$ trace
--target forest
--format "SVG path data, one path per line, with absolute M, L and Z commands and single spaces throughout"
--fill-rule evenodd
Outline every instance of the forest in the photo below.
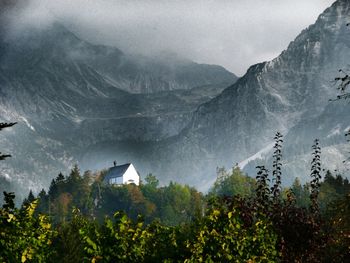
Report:
M 207 194 L 203 194 L 192 187 L 172 182 L 165 186 L 160 186 L 156 176 L 149 174 L 140 185 L 107 185 L 102 183 L 106 170 L 94 173 L 87 171 L 82 174 L 76 164 L 67 177 L 60 173 L 52 182 L 47 192 L 43 189 L 36 197 L 31 191 L 20 207 L 15 207 L 15 194 L 4 192 L 4 202 L 0 212 L 0 262 L 7 262 L 346 262 L 350 255 L 350 182 L 339 174 L 333 174 L 329 171 L 323 172 L 321 168 L 321 147 L 317 139 L 313 146 L 313 160 L 311 164 L 310 181 L 303 186 L 297 177 L 291 187 L 282 187 L 282 135 L 278 132 L 274 138 L 273 171 L 269 171 L 263 166 L 258 166 L 255 180 L 242 172 L 237 166 L 227 171 L 223 168 L 218 168 L 216 181 Z

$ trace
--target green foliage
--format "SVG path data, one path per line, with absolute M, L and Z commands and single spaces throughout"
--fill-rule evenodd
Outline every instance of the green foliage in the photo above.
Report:
M 329 243 L 324 254 L 325 256 L 325 262 L 346 262 L 350 257 L 350 198 L 350 191 L 347 194 L 341 197 L 330 203 L 327 207 L 326 211 L 327 221 L 326 228 L 330 230 L 330 238 Z
M 156 189 L 159 185 L 159 180 L 156 178 L 157 177 L 151 174 L 148 174 L 145 179 L 146 183 L 146 185 L 150 187 L 151 188 Z
M 25 208 L 26 207 L 35 200 L 35 198 L 32 191 L 30 189 L 30 191 L 27 198 L 24 200 L 22 206 Z
M 226 210 L 224 205 L 210 210 L 207 216 L 203 218 L 200 224 L 193 240 L 188 241 L 188 246 L 192 255 L 184 262 L 275 262 L 279 256 L 279 254 L 276 249 L 277 237 L 270 222 L 263 218 L 258 218 L 249 226 L 245 225 L 241 217 L 241 212 L 236 209 Z
M 52 240 L 55 237 L 56 233 L 52 228 L 47 216 L 43 215 L 34 216 L 34 214 L 37 204 L 36 200 L 30 203 L 23 209 L 19 210 L 14 207 L 14 195 L 12 194 L 5 193 L 5 203 L 2 209 L 0 209 L 0 262 L 48 262 L 54 252 L 51 248 Z
M 87 235 L 84 229 L 81 230 L 85 244 L 85 250 L 87 253 L 89 260 L 93 261 L 100 260 L 103 262 L 142 262 L 145 256 L 147 240 L 149 234 L 143 227 L 143 223 L 140 219 L 135 223 L 123 213 L 117 212 L 114 216 L 115 220 L 107 219 L 103 225 L 95 231 L 94 235 L 92 236 Z
M 204 204 L 204 196 L 195 189 L 188 186 L 171 182 L 168 186 L 158 187 L 159 181 L 154 175 L 148 175 L 145 180 L 146 183 L 138 186 L 132 184 L 126 185 L 109 185 L 101 183 L 101 173 L 93 174 L 88 171 L 81 177 L 79 169 L 76 165 L 67 178 L 60 174 L 53 180 L 47 194 L 43 189 L 38 197 L 39 201 L 38 211 L 49 214 L 52 218 L 54 223 L 62 223 L 72 219 L 72 215 L 71 211 L 75 206 L 86 218 L 96 218 L 100 223 L 104 221 L 105 216 L 113 217 L 114 211 L 124 211 L 131 219 L 136 220 L 139 214 L 143 215 L 146 223 L 149 223 L 156 219 L 168 225 L 176 225 L 191 221 L 194 217 L 201 217 Z
M 256 180 L 245 175 L 236 166 L 230 173 L 220 168 L 218 178 L 209 194 L 205 197 L 194 188 L 172 182 L 168 185 L 159 187 L 159 180 L 151 174 L 146 177 L 145 184 L 113 186 L 102 184 L 102 173 L 94 174 L 88 171 L 81 176 L 79 169 L 76 165 L 67 178 L 60 173 L 52 182 L 47 194 L 44 189 L 39 193 L 37 201 L 31 191 L 24 201 L 21 209 L 15 209 L 14 194 L 5 192 L 5 203 L 1 210 L 0 235 L 0 262 L 17 262 L 21 261 L 44 262 L 335 262 L 333 258 L 345 260 L 349 246 L 349 195 L 349 182 L 338 175 L 334 177 L 329 171 L 326 175 L 324 182 L 319 182 L 319 177 L 312 173 L 312 184 L 302 185 L 297 178 L 290 189 L 281 189 L 281 136 L 276 136 L 276 148 L 274 158 L 272 176 L 273 185 L 269 185 L 269 173 L 264 166 L 258 166 L 258 174 Z M 318 213 L 305 209 L 315 200 L 320 209 Z M 320 161 L 316 157 L 316 171 L 320 171 Z M 48 217 L 52 218 L 53 228 L 49 222 Z
M 184 250 L 185 246 L 181 247 L 182 232 L 178 228 L 161 225 L 158 220 L 146 226 L 140 216 L 135 222 L 129 218 L 124 212 L 117 212 L 114 216 L 114 220 L 107 218 L 101 226 L 95 226 L 87 225 L 79 230 L 83 240 L 86 254 L 85 259 L 92 262 L 159 262 L 166 261 L 170 262 L 184 255 Z
M 177 183 L 170 182 L 169 186 L 161 189 L 161 195 L 162 199 L 160 201 L 160 217 L 165 224 L 172 225 L 176 225 L 182 222 L 186 222 L 190 221 L 191 217 L 197 212 L 195 211 L 201 208 L 197 207 L 195 203 L 194 206 L 191 202 L 191 188 L 187 186 L 183 186 Z
M 262 218 L 254 220 L 253 224 L 246 226 L 237 210 L 233 209 L 228 210 L 223 207 L 210 210 L 204 218 L 198 221 L 194 221 L 190 224 L 175 227 L 165 226 L 156 221 L 146 226 L 140 217 L 135 221 L 131 220 L 125 213 L 117 212 L 114 216 L 114 220 L 106 219 L 103 225 L 95 227 L 91 232 L 91 226 L 87 226 L 79 231 L 84 241 L 86 256 L 85 258 L 92 262 L 206 262 L 210 261 L 223 262 L 227 261 L 240 262 L 251 260 L 255 262 L 274 262 L 279 256 L 276 248 L 277 236 L 273 233 L 272 225 Z
M 48 193 L 42 190 L 38 197 L 39 199 L 39 206 L 38 208 L 40 212 L 44 212 L 50 215 L 55 223 L 62 222 L 71 219 L 72 215 L 71 210 L 75 207 L 82 211 L 86 216 L 92 216 L 93 203 L 91 181 L 89 174 L 86 174 L 82 177 L 76 164 L 71 171 L 70 175 L 67 177 L 60 173 L 56 178 L 52 180 Z
M 298 207 L 302 207 L 306 208 L 310 206 L 310 197 L 309 199 L 310 193 L 309 184 L 301 185 L 299 178 L 296 178 L 293 183 L 290 189 L 292 192 L 295 199 L 295 202 Z
M 246 196 L 250 196 L 254 192 L 255 186 L 255 180 L 242 172 L 238 166 L 233 168 L 231 172 L 227 172 L 224 168 L 218 168 L 217 173 L 217 179 L 213 186 L 210 190 L 209 195 L 220 196 L 233 196 L 237 195 Z
M 73 214 L 72 219 L 68 222 L 58 225 L 57 228 L 58 235 L 56 237 L 53 241 L 53 249 L 55 252 L 52 258 L 51 262 L 83 262 L 85 257 L 84 246 L 84 242 L 83 238 L 80 233 L 80 229 L 92 229 L 96 226 L 94 223 L 87 220 L 87 218 L 83 217 L 78 209 L 74 208 L 72 214 Z

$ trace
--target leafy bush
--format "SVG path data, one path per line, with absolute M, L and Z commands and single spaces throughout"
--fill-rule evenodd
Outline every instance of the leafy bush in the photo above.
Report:
M 14 207 L 14 194 L 4 192 L 5 198 L 5 203 L 0 211 L 0 262 L 48 262 L 54 252 L 51 247 L 53 238 L 56 236 L 57 232 L 53 230 L 47 216 L 43 215 L 34 216 L 34 212 L 37 205 L 37 201 L 28 204 L 27 206 L 20 210 Z

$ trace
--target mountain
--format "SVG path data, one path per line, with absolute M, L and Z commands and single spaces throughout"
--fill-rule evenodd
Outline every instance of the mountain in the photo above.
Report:
M 278 131 L 284 133 L 283 164 L 284 183 L 290 183 L 297 176 L 306 181 L 310 170 L 311 146 L 315 138 L 319 138 L 323 147 L 322 155 L 324 168 L 341 170 L 350 150 L 343 134 L 350 126 L 349 103 L 340 101 L 330 102 L 336 95 L 336 85 L 333 81 L 339 74 L 339 68 L 347 70 L 350 57 L 350 28 L 346 25 L 349 21 L 350 1 L 339 0 L 321 14 L 315 23 L 306 29 L 275 59 L 251 66 L 245 75 L 237 80 L 235 76 L 219 66 L 202 65 L 172 56 L 153 59 L 128 55 L 115 48 L 94 45 L 82 40 L 62 26 L 56 24 L 45 30 L 30 30 L 14 39 L 10 38 L 1 42 L 0 65 L 0 115 L 4 120 L 21 121 L 14 128 L 3 133 L 0 142 L 3 149 L 14 154 L 12 159 L 2 163 L 2 180 L 7 184 L 12 181 L 18 189 L 38 189 L 47 185 L 60 169 L 65 171 L 76 161 L 85 169 L 98 169 L 109 166 L 115 158 L 119 162 L 133 162 L 143 175 L 152 172 L 163 182 L 173 180 L 194 185 L 203 190 L 207 189 L 216 177 L 215 170 L 217 166 L 231 167 L 237 163 L 254 177 L 256 164 L 264 164 L 270 169 L 274 133 Z
M 339 74 L 338 69 L 347 69 L 350 58 L 350 28 L 345 25 L 349 22 L 350 8 L 350 1 L 339 0 L 321 14 L 315 23 L 306 29 L 276 58 L 271 61 L 251 66 L 245 75 L 215 98 L 201 105 L 193 115 L 191 121 L 178 137 L 170 139 L 159 148 L 168 160 L 177 160 L 161 165 L 160 171 L 172 178 L 192 184 L 209 185 L 215 178 L 215 167 L 220 166 L 231 167 L 237 163 L 255 177 L 255 166 L 261 163 L 272 169 L 270 159 L 274 135 L 278 130 L 285 135 L 284 150 L 284 166 L 285 182 L 290 182 L 298 175 L 304 182 L 310 173 L 311 147 L 315 138 L 319 138 L 324 148 L 324 168 L 340 167 L 349 150 L 344 134 L 350 123 L 349 103 L 329 102 L 329 99 L 336 97 L 336 86 L 333 81 Z
M 124 54 L 123 52 L 116 48 L 99 45 L 93 45 L 79 38 L 60 24 L 56 23 L 44 29 L 30 28 L 6 39 L 11 43 L 3 43 L 2 48 L 2 63 L 7 70 L 24 70 L 30 67 L 38 68 L 37 66 L 45 67 L 50 66 L 50 70 L 60 71 L 61 70 L 73 70 L 70 75 L 76 76 L 77 73 L 86 74 L 95 74 L 95 77 L 99 76 L 111 86 L 132 93 L 149 93 L 181 89 L 189 89 L 195 87 L 213 84 L 224 83 L 231 83 L 238 77 L 219 66 L 202 64 L 198 64 L 188 60 L 180 58 L 175 55 L 164 55 L 157 58 L 151 58 Z M 99 95 L 111 96 L 113 91 L 104 88 Z M 22 69 L 17 69 L 20 64 Z M 66 90 L 62 89 L 62 93 Z
M 211 99 L 236 80 L 236 76 L 219 66 L 199 64 L 173 56 L 157 59 L 128 55 L 116 48 L 93 44 L 81 39 L 62 25 L 56 23 L 49 27 L 42 29 L 27 27 L 21 34 L 0 36 L 0 119 L 8 121 L 17 121 L 19 124 L 1 134 L 0 144 L 2 152 L 12 153 L 13 158 L 1 163 L 1 178 L 2 184 L 12 185 L 16 192 L 24 192 L 30 188 L 36 191 L 43 187 L 47 187 L 52 178 L 60 171 L 67 171 L 75 162 L 84 163 L 85 155 L 105 145 L 118 148 L 107 157 L 94 155 L 95 161 L 103 162 L 102 166 L 95 166 L 95 162 L 89 162 L 83 168 L 90 169 L 108 167 L 111 159 L 116 158 L 120 161 L 134 161 L 126 152 L 134 145 L 146 145 L 150 147 L 159 140 L 178 134 L 187 124 L 197 106 Z M 125 149 L 119 146 L 124 145 Z

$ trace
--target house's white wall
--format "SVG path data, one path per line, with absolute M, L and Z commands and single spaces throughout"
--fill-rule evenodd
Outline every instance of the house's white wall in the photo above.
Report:
M 132 182 L 129 181 L 131 181 L 137 185 L 139 185 L 139 183 L 140 179 L 138 174 L 135 168 L 131 163 L 129 167 L 126 171 L 123 176 L 123 184 L 127 184 Z

